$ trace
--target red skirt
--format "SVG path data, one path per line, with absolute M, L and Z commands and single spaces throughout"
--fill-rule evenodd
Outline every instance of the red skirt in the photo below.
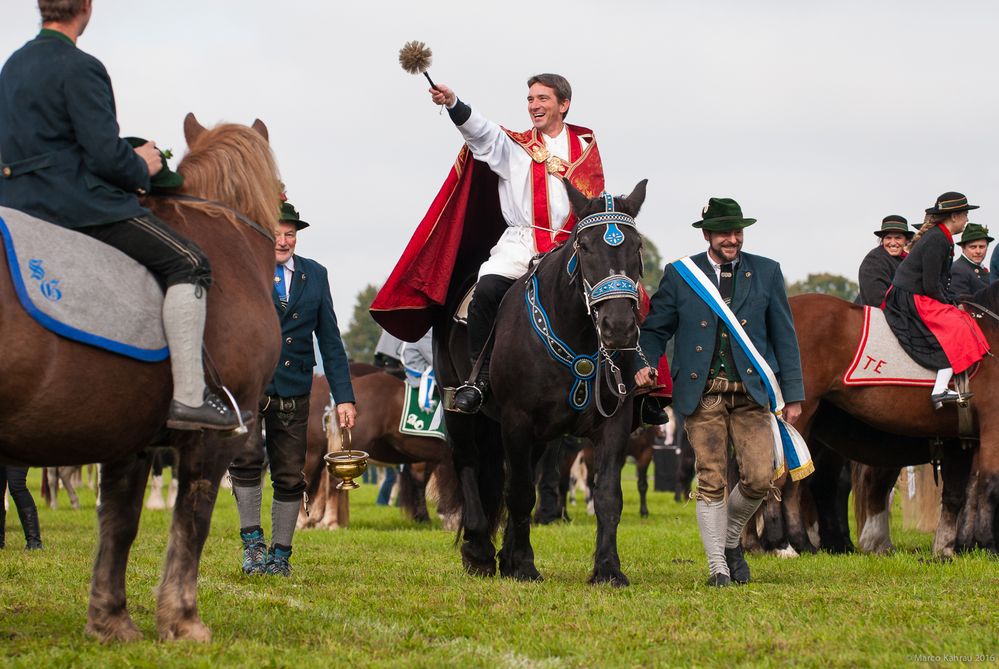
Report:
M 989 345 L 975 320 L 967 313 L 954 306 L 942 303 L 924 295 L 912 295 L 918 316 L 939 342 L 955 374 L 963 372 L 982 359 L 989 350 Z

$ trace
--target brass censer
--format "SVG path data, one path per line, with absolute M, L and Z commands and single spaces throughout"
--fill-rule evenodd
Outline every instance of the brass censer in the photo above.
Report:
M 332 450 L 325 455 L 324 459 L 330 476 L 340 479 L 340 483 L 335 487 L 339 490 L 352 490 L 361 487 L 354 481 L 366 471 L 369 454 L 363 451 L 350 449 L 351 441 L 351 431 L 345 427 L 342 431 L 346 434 L 347 449 Z M 330 425 L 330 430 L 335 429 L 335 425 Z

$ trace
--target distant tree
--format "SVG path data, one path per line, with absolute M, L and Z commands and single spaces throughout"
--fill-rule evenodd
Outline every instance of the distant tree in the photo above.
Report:
M 648 293 L 651 297 L 657 290 L 663 274 L 663 262 L 660 254 L 654 243 L 647 237 L 643 236 L 643 244 L 642 257 L 645 271 L 642 279 L 642 283 Z
M 371 317 L 368 311 L 379 289 L 376 284 L 368 284 L 357 295 L 350 324 L 343 337 L 348 354 L 351 360 L 370 363 L 373 357 L 375 348 L 381 333 L 381 328 Z
M 806 293 L 818 293 L 832 295 L 852 302 L 859 292 L 859 287 L 857 283 L 843 276 L 829 273 L 821 273 L 819 274 L 809 274 L 805 280 L 792 283 L 788 286 L 787 293 L 790 296 Z

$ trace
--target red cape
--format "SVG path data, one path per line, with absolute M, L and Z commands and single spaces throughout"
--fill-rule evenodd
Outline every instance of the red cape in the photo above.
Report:
M 447 178 L 386 282 L 377 295 L 370 308 L 371 315 L 386 331 L 405 341 L 416 342 L 429 330 L 451 291 L 477 271 L 507 226 L 500 209 L 497 177 L 487 165 L 473 158 L 467 146 L 463 146 Z M 589 197 L 596 197 L 604 187 L 602 169 L 597 179 L 589 172 L 585 183 L 578 183 L 571 169 L 568 178 Z M 578 135 L 589 135 L 594 150 L 590 152 L 600 162 L 591 130 L 568 125 Z M 531 133 L 510 133 L 512 137 L 527 136 Z M 466 229 L 465 221 L 473 221 Z

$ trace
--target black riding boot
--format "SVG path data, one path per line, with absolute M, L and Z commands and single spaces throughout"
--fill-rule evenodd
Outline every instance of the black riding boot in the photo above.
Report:
M 465 413 L 476 413 L 486 398 L 489 388 L 489 366 L 492 349 L 490 338 L 498 309 L 503 297 L 515 280 L 497 275 L 484 275 L 477 283 L 468 315 L 468 333 L 469 351 L 473 364 L 480 356 L 484 357 L 477 376 L 469 380 L 457 390 L 454 399 L 455 410 Z
M 641 423 L 648 425 L 666 425 L 669 421 L 668 416 L 659 397 L 645 395 L 640 398 L 641 406 Z M 661 398 L 665 400 L 668 398 Z
M 18 507 L 18 512 L 22 525 L 26 542 L 26 549 L 31 550 L 42 549 L 42 545 L 37 508 L 33 504 L 24 508 Z

